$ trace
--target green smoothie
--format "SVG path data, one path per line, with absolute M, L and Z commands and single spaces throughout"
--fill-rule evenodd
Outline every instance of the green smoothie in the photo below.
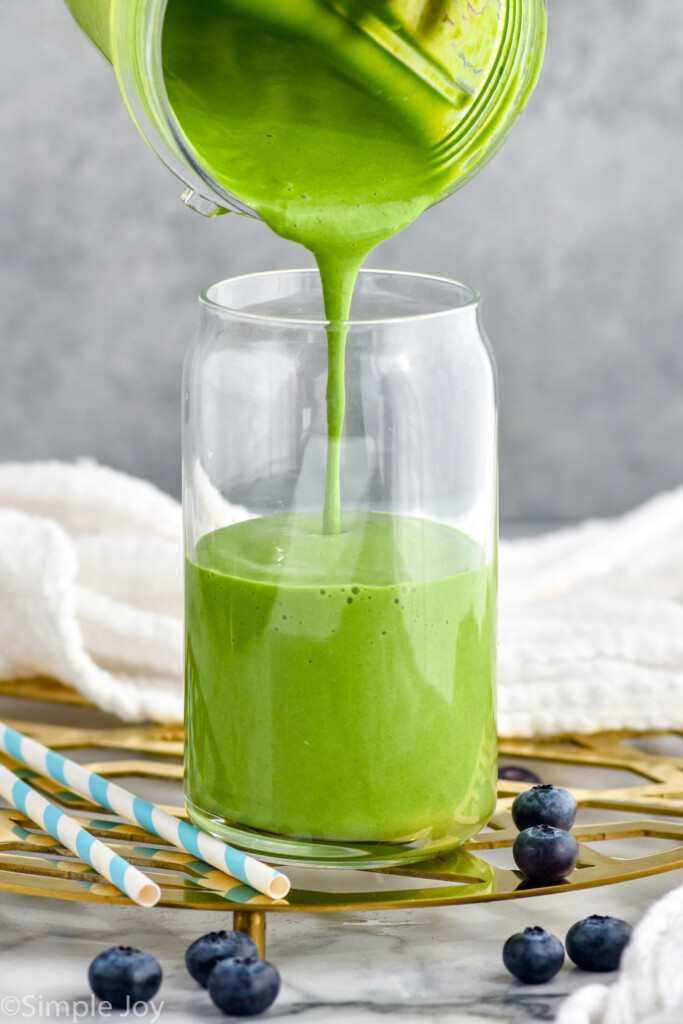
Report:
M 495 801 L 495 589 L 494 574 L 477 545 L 453 528 L 415 518 L 374 513 L 343 513 L 339 535 L 322 534 L 319 515 L 294 513 L 246 521 L 203 536 L 186 568 L 188 639 L 186 796 L 190 810 L 285 835 L 336 840 L 379 841 L 444 836 L 465 839 L 487 821 Z
M 496 750 L 494 713 L 495 569 L 473 541 L 447 526 L 408 517 L 341 511 L 340 462 L 345 403 L 345 341 L 355 277 L 368 252 L 470 177 L 497 148 L 533 86 L 541 60 L 544 22 L 540 3 L 534 3 L 535 43 L 523 55 L 500 97 L 496 92 L 522 24 L 526 0 L 239 0 L 169 0 L 164 23 L 162 53 L 166 89 L 192 159 L 233 195 L 252 207 L 275 232 L 310 249 L 320 269 L 328 328 L 327 463 L 319 513 L 275 516 L 244 522 L 202 537 L 187 561 L 187 693 L 186 790 L 190 813 L 202 824 L 232 821 L 278 834 L 336 840 L 383 841 L 420 836 L 467 838 L 485 822 L 494 804 Z

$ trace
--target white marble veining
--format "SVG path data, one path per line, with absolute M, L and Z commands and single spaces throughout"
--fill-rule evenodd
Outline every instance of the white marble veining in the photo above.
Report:
M 272 915 L 268 921 L 268 957 L 281 970 L 282 992 L 264 1020 L 367 1024 L 397 1020 L 403 1024 L 501 1022 L 552 1021 L 562 998 L 579 986 L 596 979 L 568 965 L 546 986 L 522 986 L 508 975 L 501 962 L 501 946 L 507 936 L 529 925 L 541 924 L 563 939 L 572 922 L 594 912 L 614 914 L 636 923 L 652 901 L 683 880 L 683 870 L 617 885 L 560 895 L 414 911 L 400 910 L 366 914 Z M 63 902 L 2 893 L 0 897 L 0 1020 L 100 1021 L 105 1019 L 90 1002 L 87 967 L 96 954 L 114 944 L 135 945 L 155 955 L 162 964 L 165 979 L 152 1009 L 137 1019 L 164 1024 L 218 1021 L 222 1016 L 185 970 L 183 956 L 186 946 L 200 934 L 218 927 L 231 927 L 230 915 L 185 910 L 128 908 Z M 114 1011 L 111 1019 L 127 1019 Z

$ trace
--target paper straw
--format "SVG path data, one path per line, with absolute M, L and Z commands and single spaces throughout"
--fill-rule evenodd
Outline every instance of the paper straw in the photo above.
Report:
M 142 907 L 153 907 L 160 899 L 160 889 L 151 879 L 89 833 L 73 819 L 28 785 L 5 766 L 0 765 L 0 796 L 55 838 L 65 847 L 93 868 L 127 896 Z
M 220 870 L 225 871 L 262 893 L 274 899 L 284 898 L 292 886 L 286 876 L 258 860 L 205 833 L 134 794 L 22 734 L 0 721 L 0 749 L 13 758 L 127 820 L 141 827 Z

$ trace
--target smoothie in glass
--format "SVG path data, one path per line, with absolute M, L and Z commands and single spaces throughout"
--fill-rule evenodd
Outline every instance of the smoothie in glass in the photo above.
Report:
M 332 840 L 393 841 L 449 835 L 463 840 L 484 824 L 496 798 L 492 768 L 496 753 L 494 686 L 495 644 L 495 580 L 477 545 L 450 527 L 409 517 L 372 513 L 344 513 L 339 535 L 323 535 L 317 514 L 289 514 L 246 521 L 204 536 L 187 566 L 187 797 L 192 815 L 224 817 L 272 833 Z

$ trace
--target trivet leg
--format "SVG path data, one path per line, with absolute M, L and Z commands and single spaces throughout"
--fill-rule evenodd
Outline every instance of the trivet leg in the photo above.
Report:
M 266 944 L 266 914 L 262 912 L 254 912 L 234 911 L 234 929 L 246 933 L 253 939 L 257 946 L 260 958 L 265 958 Z

